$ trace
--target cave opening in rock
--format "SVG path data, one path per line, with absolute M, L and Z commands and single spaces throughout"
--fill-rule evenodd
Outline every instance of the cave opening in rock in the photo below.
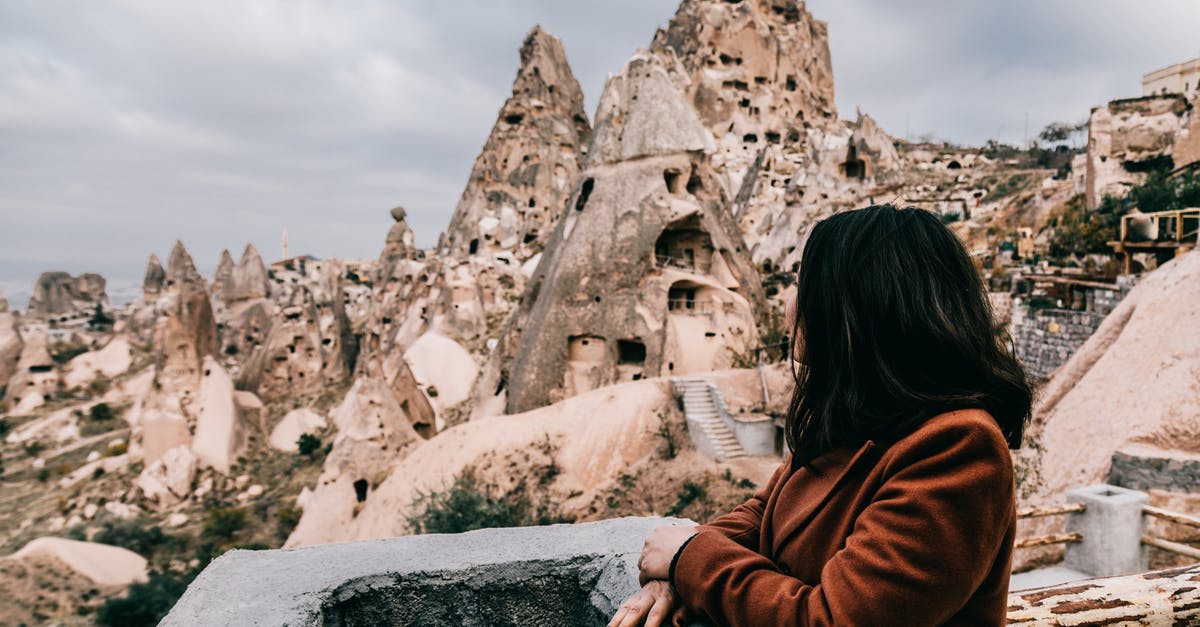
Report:
M 682 194 L 685 190 L 684 181 L 682 176 L 682 172 L 676 169 L 666 169 L 663 173 L 665 185 L 669 193 L 674 194 Z
M 861 180 L 865 178 L 866 174 L 866 162 L 858 157 L 857 148 L 854 146 L 850 146 L 847 151 L 847 156 L 841 167 L 842 172 L 845 178 L 852 180 Z
M 366 499 L 369 485 L 366 479 L 358 479 L 352 484 L 355 491 L 357 502 L 364 502 Z
M 621 339 L 617 341 L 618 363 L 624 365 L 644 364 L 646 357 L 646 348 L 645 344 L 637 340 Z
M 594 188 L 594 178 L 588 178 L 583 181 L 575 206 L 576 211 L 583 211 Z

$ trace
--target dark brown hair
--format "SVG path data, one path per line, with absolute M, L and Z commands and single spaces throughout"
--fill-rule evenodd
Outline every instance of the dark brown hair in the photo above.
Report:
M 989 304 L 980 276 L 962 245 L 934 214 L 920 209 L 880 205 L 836 214 L 816 224 L 805 245 L 798 275 L 796 313 L 792 337 L 803 343 L 794 371 L 796 385 L 787 415 L 785 436 L 796 464 L 805 463 L 834 448 L 856 447 L 869 440 L 891 441 L 909 434 L 933 415 L 956 409 L 981 408 L 991 413 L 1012 448 L 1018 448 L 1030 413 L 1032 392 L 1022 367 L 997 337 Z

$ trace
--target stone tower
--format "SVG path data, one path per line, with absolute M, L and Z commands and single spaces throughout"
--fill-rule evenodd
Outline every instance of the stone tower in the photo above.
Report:
M 480 383 L 478 395 L 506 395 L 509 413 L 525 411 L 607 384 L 641 378 L 728 368 L 758 342 L 754 315 L 762 299 L 759 281 L 728 209 L 730 200 L 708 163 L 714 147 L 711 136 L 685 96 L 689 78 L 671 54 L 638 53 L 608 81 L 598 107 L 596 127 L 583 173 L 527 290 L 521 309 L 513 316 L 494 356 L 499 356 Z
M 808 128 L 836 121 L 833 74 L 826 24 L 812 17 L 801 0 L 683 0 L 667 28 L 657 31 L 650 48 L 657 52 L 673 51 L 691 78 L 687 94 L 704 125 L 712 132 L 716 145 L 712 163 L 731 197 L 737 194 L 746 172 L 765 145 L 799 140 Z
M 488 139 L 474 165 L 469 180 L 452 217 L 441 252 L 458 258 L 498 251 L 510 251 L 521 261 L 539 253 L 552 232 L 566 197 L 571 193 L 590 134 L 582 92 L 570 69 L 560 40 L 536 26 L 526 38 L 520 52 L 521 64 L 513 84 L 512 95 L 504 104 Z

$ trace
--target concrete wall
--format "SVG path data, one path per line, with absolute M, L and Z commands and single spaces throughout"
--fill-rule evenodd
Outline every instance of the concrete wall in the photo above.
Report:
M 404 624 L 429 626 L 524 625 L 605 625 L 619 604 L 638 590 L 636 563 L 645 537 L 657 526 L 682 520 L 653 518 L 624 518 L 584 524 L 481 530 L 461 534 L 414 536 L 282 550 L 256 551 L 232 550 L 211 563 L 192 584 L 161 624 L 166 627 L 210 625 L 309 626 Z

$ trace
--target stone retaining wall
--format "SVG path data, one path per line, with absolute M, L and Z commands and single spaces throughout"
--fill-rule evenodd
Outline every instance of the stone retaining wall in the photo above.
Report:
M 1017 298 L 1012 307 L 1010 330 L 1018 358 L 1024 366 L 1031 379 L 1038 381 L 1048 378 L 1050 374 L 1068 360 L 1098 328 L 1108 314 L 1116 307 L 1132 288 L 1136 281 L 1136 277 L 1124 276 L 1119 278 L 1115 289 L 1088 288 L 1085 292 L 1085 300 L 1083 309 L 1058 309 L 1032 308 Z

